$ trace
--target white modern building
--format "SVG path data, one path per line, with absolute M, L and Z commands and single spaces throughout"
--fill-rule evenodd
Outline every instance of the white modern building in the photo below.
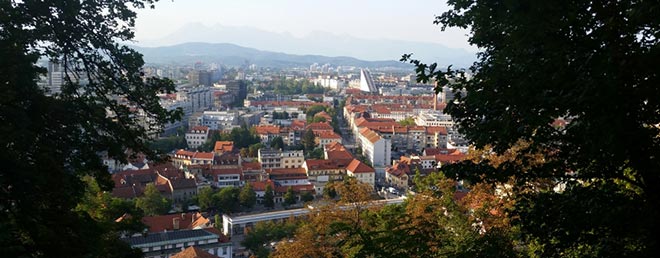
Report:
M 420 112 L 415 119 L 415 123 L 420 126 L 436 126 L 453 127 L 454 123 L 450 115 L 445 114 L 441 111 L 430 111 L 428 112 Z
M 360 74 L 360 82 L 359 87 L 361 91 L 370 92 L 378 92 L 378 90 L 376 85 L 369 71 L 365 69 L 361 69 Z
M 234 112 L 220 111 L 204 111 L 202 115 L 197 118 L 198 122 L 198 125 L 205 126 L 212 130 L 229 130 L 233 128 L 238 126 L 238 114 Z
M 384 166 L 391 165 L 391 140 L 382 137 L 376 132 L 366 127 L 362 129 L 361 128 L 358 138 L 364 156 L 370 161 L 372 166 Z

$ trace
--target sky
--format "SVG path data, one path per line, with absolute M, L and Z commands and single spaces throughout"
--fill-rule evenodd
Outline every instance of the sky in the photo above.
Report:
M 238 27 L 251 27 L 279 33 L 289 33 L 297 37 L 303 37 L 312 32 L 318 31 L 369 39 L 394 39 L 410 41 L 439 43 L 452 48 L 460 48 L 475 51 L 475 47 L 469 45 L 467 39 L 468 30 L 448 29 L 442 32 L 439 26 L 433 24 L 434 17 L 449 9 L 443 0 L 345 0 L 320 1 L 286 0 L 162 0 L 156 4 L 156 8 L 139 10 L 136 22 L 136 40 L 156 40 L 164 37 L 188 23 L 200 23 L 210 26 L 218 25 Z

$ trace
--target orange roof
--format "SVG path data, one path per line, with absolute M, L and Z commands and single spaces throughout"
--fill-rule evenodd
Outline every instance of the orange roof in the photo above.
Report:
M 166 230 L 168 231 L 184 229 L 193 229 L 196 227 L 204 227 L 210 224 L 210 221 L 199 213 L 197 212 L 190 212 L 188 213 L 174 214 L 154 216 L 146 216 L 142 218 L 142 222 L 148 227 L 149 232 L 162 232 Z M 177 222 L 178 224 L 178 229 L 173 228 Z
M 266 172 L 270 175 L 301 175 L 306 177 L 306 173 L 304 168 L 276 168 L 272 169 L 267 169 Z
M 300 120 L 292 120 L 291 123 L 290 128 L 294 130 L 301 130 L 305 129 L 306 123 L 306 121 Z
M 175 156 L 181 156 L 181 158 L 188 159 L 210 159 L 212 160 L 214 156 L 214 153 L 210 152 L 196 152 L 188 151 L 181 149 L 175 152 Z
M 306 162 L 306 166 L 308 170 L 313 170 L 332 169 L 340 169 L 340 167 L 338 163 L 332 160 L 314 159 L 310 159 L 305 161 Z
M 210 127 L 204 126 L 194 126 L 188 131 L 190 132 L 195 131 L 199 131 L 208 132 L 209 128 Z
M 234 146 L 233 141 L 216 141 L 214 148 L 214 152 L 231 152 L 234 150 Z
M 252 162 L 244 162 L 241 164 L 243 171 L 250 170 L 258 170 L 262 169 L 261 163 L 260 163 L 256 161 Z
M 275 185 L 274 185 L 273 181 L 269 180 L 265 181 L 250 182 L 250 184 L 253 188 L 254 191 L 265 191 L 265 189 L 267 185 L 270 185 L 273 190 L 275 189 Z
M 328 131 L 324 130 L 320 131 L 319 130 L 315 130 L 314 133 L 316 136 L 317 137 L 327 139 L 341 139 L 342 137 L 333 131 Z
M 275 134 L 279 134 L 280 132 L 280 127 L 276 125 L 258 125 L 260 126 L 255 126 L 256 133 L 260 135 Z
M 312 123 L 307 126 L 307 129 L 311 129 L 315 131 L 319 130 L 327 130 L 332 131 L 333 129 L 333 127 L 327 122 L 319 122 L 315 123 Z
M 211 254 L 198 247 L 194 246 L 190 246 L 182 251 L 171 256 L 171 258 L 218 258 L 220 257 Z
M 378 141 L 382 139 L 380 135 L 372 130 L 366 127 L 361 130 L 360 129 L 360 134 L 363 136 L 372 143 L 376 143 Z
M 427 133 L 430 134 L 438 133 L 443 135 L 447 135 L 447 128 L 443 126 L 428 126 L 427 128 L 426 126 Z
M 349 164 L 346 169 L 346 170 L 351 172 L 352 173 L 375 173 L 375 170 L 371 167 L 360 161 L 356 159 L 353 159 Z
M 332 117 L 327 113 L 325 111 L 321 111 L 321 112 L 315 114 L 314 117 L 322 117 L 327 121 L 329 122 L 332 121 Z

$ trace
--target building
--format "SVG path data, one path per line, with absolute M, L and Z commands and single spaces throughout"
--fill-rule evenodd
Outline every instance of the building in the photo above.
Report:
M 242 170 L 239 168 L 213 168 L 209 171 L 212 178 L 212 184 L 218 188 L 231 187 L 239 187 L 243 185 L 242 174 Z
M 315 131 L 314 133 L 316 137 L 315 140 L 316 144 L 320 146 L 324 146 L 331 143 L 336 142 L 341 144 L 342 142 L 342 137 L 336 133 L 332 131 Z
M 191 246 L 178 253 L 174 254 L 176 255 L 171 256 L 171 258 L 219 258 L 219 256 L 214 255 L 200 248 L 193 246 Z
M 152 216 L 147 216 L 143 217 L 141 221 L 147 226 L 149 233 L 170 231 L 181 230 L 187 230 L 208 228 L 212 226 L 210 220 L 198 212 L 189 212 L 187 213 L 175 214 Z
M 214 145 L 214 147 L 213 151 L 215 154 L 220 155 L 224 153 L 230 153 L 234 151 L 234 145 L 233 141 L 216 141 Z
M 202 126 L 206 126 L 212 130 L 230 130 L 238 126 L 238 114 L 234 112 L 222 111 L 205 111 L 196 119 L 198 120 L 197 124 Z
M 185 138 L 189 149 L 196 149 L 207 141 L 209 134 L 209 128 L 206 126 L 197 126 L 193 127 L 186 133 Z
M 360 82 L 359 86 L 360 90 L 366 92 L 377 93 L 378 89 L 369 71 L 365 69 L 361 69 L 360 72 Z
M 226 84 L 226 90 L 232 94 L 234 95 L 235 99 L 234 98 L 234 103 L 243 103 L 246 98 L 247 94 L 247 85 L 246 81 L 240 80 L 233 80 L 235 81 L 231 81 Z
M 214 158 L 214 152 L 198 152 L 196 151 L 194 152 L 181 149 L 175 152 L 172 157 L 172 161 L 174 165 L 178 167 L 183 166 L 195 165 L 208 164 L 213 164 Z
M 308 179 L 314 186 L 316 193 L 319 194 L 323 192 L 325 186 L 328 182 L 335 181 L 339 181 L 343 179 L 346 174 L 346 164 L 339 163 L 333 160 L 323 160 L 313 159 L 311 160 L 306 160 L 303 166 L 306 172 Z
M 273 168 L 299 168 L 303 166 L 304 160 L 304 154 L 302 150 L 294 150 L 286 151 L 271 149 L 262 148 L 258 150 L 258 160 L 261 164 L 262 168 L 266 169 Z
M 214 228 L 206 228 L 208 229 L 170 231 L 154 233 L 149 233 L 123 238 L 121 239 L 128 243 L 131 247 L 141 249 L 145 258 L 160 258 L 165 257 L 169 258 L 178 253 L 183 249 L 194 246 L 214 255 L 225 258 L 229 258 L 233 257 L 233 250 L 231 241 L 218 230 Z
M 359 182 L 365 183 L 369 185 L 373 188 L 375 187 L 375 170 L 371 167 L 356 159 L 353 159 L 346 168 L 347 175 L 356 178 Z
M 418 114 L 415 120 L 415 123 L 420 126 L 435 126 L 452 127 L 454 123 L 450 115 L 442 113 L 442 111 L 437 111 L 433 112 L 425 112 Z
M 368 159 L 372 166 L 387 166 L 391 164 L 391 140 L 382 137 L 374 131 L 368 128 L 363 128 L 360 132 L 358 136 L 358 141 L 362 149 L 363 155 Z
M 64 79 L 65 73 L 63 66 L 59 62 L 55 61 L 49 61 L 47 69 L 47 89 L 49 94 L 56 94 L 61 92 L 61 87 L 64 83 Z

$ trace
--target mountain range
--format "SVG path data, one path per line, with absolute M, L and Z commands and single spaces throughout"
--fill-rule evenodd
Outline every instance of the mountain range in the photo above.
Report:
M 460 67 L 467 67 L 476 59 L 475 54 L 464 49 L 458 48 L 450 48 L 441 44 L 400 40 L 382 39 L 366 39 L 324 32 L 313 32 L 304 37 L 296 37 L 288 33 L 277 33 L 249 27 L 235 27 L 218 25 L 208 26 L 198 23 L 190 23 L 162 38 L 154 40 L 141 40 L 133 43 L 145 54 L 145 59 L 149 62 L 177 61 L 186 60 L 210 61 L 209 59 L 227 64 L 243 63 L 247 60 L 258 65 L 273 66 L 306 65 L 317 63 L 321 64 L 328 63 L 335 65 L 376 66 L 402 66 L 398 61 L 402 54 L 413 53 L 413 57 L 428 63 L 437 61 L 440 66 L 454 65 Z M 168 57 L 168 53 L 173 55 Z
M 239 66 L 246 63 L 255 64 L 261 67 L 307 67 L 314 63 L 323 64 L 329 63 L 334 66 L 349 66 L 373 68 L 382 67 L 407 68 L 412 66 L 398 61 L 367 61 L 354 58 L 341 56 L 337 57 L 332 57 L 317 55 L 296 55 L 277 52 L 265 51 L 249 48 L 227 43 L 186 43 L 162 47 L 146 47 L 130 46 L 143 54 L 146 62 L 151 63 L 169 64 L 170 63 L 191 63 L 200 61 L 206 63 L 219 63 L 231 66 Z

